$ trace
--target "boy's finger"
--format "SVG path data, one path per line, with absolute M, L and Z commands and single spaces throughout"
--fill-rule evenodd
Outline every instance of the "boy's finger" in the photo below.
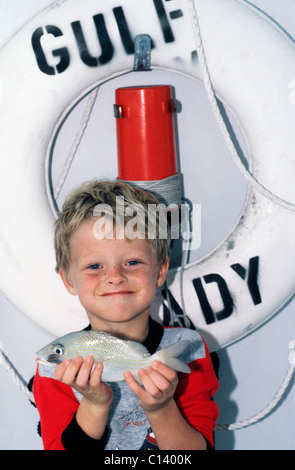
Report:
M 125 372 L 124 373 L 124 377 L 127 384 L 133 393 L 138 397 L 140 397 L 144 391 L 144 390 L 136 381 L 131 373 L 132 372 L 127 371 Z
M 152 365 L 152 368 L 156 370 L 170 382 L 177 383 L 178 380 L 177 375 L 175 371 L 159 361 L 153 361 L 151 365 Z
M 65 383 L 69 385 L 73 383 L 74 383 L 75 380 L 83 361 L 82 357 L 76 357 L 75 359 L 70 362 L 65 371 L 62 380 Z
M 102 373 L 103 367 L 102 363 L 97 363 L 94 367 L 91 374 L 89 383 L 91 387 L 96 387 L 100 384 L 101 380 Z
M 54 372 L 54 378 L 61 381 L 66 370 L 71 361 L 72 360 L 66 360 L 57 366 L 57 367 Z
M 147 369 L 145 369 L 141 371 L 139 371 L 139 376 L 144 388 L 152 397 L 157 398 L 162 395 L 162 390 L 166 390 L 164 389 L 170 386 L 169 382 L 160 374 L 156 371 L 151 368 Z
M 76 385 L 79 387 L 85 387 L 88 383 L 90 376 L 90 375 L 94 360 L 91 356 L 89 356 L 85 358 L 85 359 L 82 363 L 77 375 L 76 380 Z M 79 364 L 78 360 L 76 364 Z
M 153 368 L 150 368 L 152 369 L 146 371 L 146 377 L 143 382 L 146 389 L 147 390 L 148 390 L 151 395 L 156 396 L 158 395 L 158 392 L 164 392 L 164 393 L 171 389 L 174 385 L 173 381 L 170 381 L 163 375 L 158 371 Z

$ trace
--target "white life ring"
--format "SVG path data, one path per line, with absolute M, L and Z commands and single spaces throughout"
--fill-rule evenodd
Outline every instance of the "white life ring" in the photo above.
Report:
M 82 9 L 80 0 L 58 0 L 26 23 L 0 50 L 0 169 L 1 226 L 0 230 L 1 290 L 25 315 L 42 328 L 57 336 L 85 326 L 87 319 L 76 298 L 68 295 L 54 270 L 53 231 L 54 214 L 49 200 L 44 168 L 48 162 L 53 136 L 70 108 L 98 84 L 133 69 L 133 57 L 130 51 L 130 36 L 148 32 L 153 39 L 152 68 L 169 69 L 202 80 L 195 54 L 195 47 L 186 1 L 170 2 L 139 2 L 135 0 L 84 0 Z M 216 92 L 233 110 L 247 137 L 252 158 L 251 168 L 257 179 L 274 193 L 290 201 L 295 201 L 295 135 L 294 128 L 295 108 L 289 100 L 289 84 L 294 77 L 295 63 L 295 47 L 284 33 L 261 13 L 242 0 L 195 0 L 210 72 Z M 240 219 L 229 237 L 210 254 L 200 261 L 186 266 L 184 272 L 184 296 L 188 315 L 204 336 L 212 351 L 234 342 L 259 326 L 279 310 L 294 293 L 295 281 L 295 214 L 279 207 L 251 189 Z M 180 305 L 180 270 L 170 271 L 170 291 L 176 303 Z M 82 52 L 83 40 L 86 36 L 86 51 Z M 92 26 L 97 26 L 97 35 Z

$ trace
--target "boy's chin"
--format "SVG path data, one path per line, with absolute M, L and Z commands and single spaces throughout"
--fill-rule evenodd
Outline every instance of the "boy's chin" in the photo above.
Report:
M 103 331 L 109 330 L 107 329 L 113 324 L 121 325 L 130 324 L 139 320 L 142 319 L 143 322 L 147 321 L 148 317 L 149 317 L 150 309 L 146 309 L 142 311 L 130 311 L 126 314 L 126 308 L 116 309 L 115 305 L 113 305 L 110 312 L 107 316 L 101 314 L 95 313 L 91 313 L 87 312 L 88 317 L 93 329 L 100 329 Z

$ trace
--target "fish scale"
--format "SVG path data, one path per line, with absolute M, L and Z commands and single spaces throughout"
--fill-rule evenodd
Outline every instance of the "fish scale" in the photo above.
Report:
M 148 367 L 155 360 L 162 362 L 173 369 L 182 372 L 189 373 L 190 369 L 186 364 L 177 358 L 189 345 L 190 341 L 184 340 L 170 346 L 151 355 L 143 345 L 135 341 L 123 340 L 107 333 L 94 330 L 87 330 L 70 333 L 50 343 L 36 353 L 39 362 L 46 363 L 47 365 L 56 366 L 66 359 L 73 359 L 78 356 L 82 356 L 84 360 L 86 356 L 92 356 L 95 363 L 99 362 L 103 363 L 103 367 L 102 380 L 108 382 L 115 382 L 124 380 L 124 371 L 129 370 L 133 373 L 138 380 L 137 373 L 139 369 Z

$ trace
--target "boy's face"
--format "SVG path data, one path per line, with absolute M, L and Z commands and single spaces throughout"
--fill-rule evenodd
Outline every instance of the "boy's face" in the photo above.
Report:
M 114 324 L 128 324 L 140 321 L 146 322 L 149 316 L 150 308 L 156 289 L 164 283 L 168 268 L 168 262 L 160 267 L 150 244 L 144 239 L 127 240 L 123 239 L 96 239 L 93 234 L 93 227 L 96 219 L 84 221 L 73 235 L 70 241 L 70 270 L 66 273 L 61 271 L 61 276 L 66 287 L 71 294 L 78 295 L 81 303 L 86 311 L 93 328 L 111 332 L 114 328 Z

